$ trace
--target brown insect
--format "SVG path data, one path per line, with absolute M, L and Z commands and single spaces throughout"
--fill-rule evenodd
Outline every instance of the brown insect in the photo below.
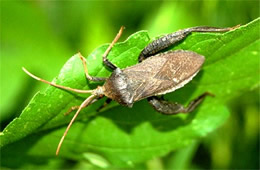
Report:
M 113 46 L 117 41 L 121 35 L 124 27 L 121 27 L 119 32 L 105 52 L 103 56 L 103 64 L 113 70 L 111 76 L 107 78 L 89 76 L 85 59 L 79 54 L 80 58 L 82 61 L 85 73 L 87 79 L 93 81 L 105 81 L 104 85 L 92 90 L 83 90 L 66 87 L 44 80 L 32 74 L 24 68 L 23 69 L 28 75 L 35 79 L 56 87 L 67 90 L 79 93 L 90 93 L 91 95 L 79 106 L 75 106 L 70 109 L 70 111 L 78 109 L 70 122 L 59 143 L 57 148 L 56 155 L 58 155 L 62 144 L 65 137 L 72 124 L 81 110 L 94 102 L 104 96 L 116 101 L 120 104 L 131 108 L 134 102 L 147 98 L 149 103 L 159 112 L 168 115 L 180 113 L 187 113 L 193 111 L 199 103 L 201 103 L 206 96 L 211 94 L 206 92 L 201 95 L 194 100 L 186 107 L 185 107 L 180 104 L 166 101 L 155 96 L 157 96 L 172 92 L 190 82 L 194 76 L 198 73 L 205 59 L 203 56 L 191 51 L 180 50 L 161 53 L 157 54 L 160 51 L 182 40 L 192 32 L 222 32 L 231 30 L 237 28 L 237 27 L 224 28 L 206 27 L 194 27 L 181 30 L 162 37 L 150 43 L 141 53 L 138 58 L 140 63 L 124 69 L 120 69 L 108 60 L 107 56 Z

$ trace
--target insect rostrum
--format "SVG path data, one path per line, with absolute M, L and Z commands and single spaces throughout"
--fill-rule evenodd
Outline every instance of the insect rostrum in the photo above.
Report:
M 203 100 L 206 96 L 211 94 L 207 92 L 204 93 L 191 102 L 186 108 L 180 104 L 163 100 L 157 96 L 172 92 L 190 82 L 194 76 L 198 73 L 205 60 L 204 56 L 203 56 L 191 51 L 179 50 L 160 53 L 160 51 L 182 40 L 192 32 L 222 32 L 231 30 L 237 28 L 237 27 L 224 28 L 206 27 L 194 27 L 181 30 L 164 36 L 152 42 L 145 47 L 138 58 L 139 64 L 123 69 L 119 68 L 107 59 L 109 52 L 121 35 L 124 27 L 122 27 L 117 35 L 106 51 L 103 56 L 103 63 L 113 71 L 110 77 L 106 78 L 102 77 L 94 77 L 88 74 L 88 72 L 85 58 L 79 54 L 80 58 L 82 61 L 86 76 L 86 78 L 92 81 L 105 81 L 104 85 L 92 90 L 83 90 L 66 87 L 44 80 L 30 73 L 24 67 L 23 69 L 27 74 L 35 79 L 56 87 L 67 90 L 79 93 L 89 93 L 91 94 L 80 106 L 72 107 L 70 111 L 78 109 L 70 122 L 59 143 L 56 153 L 57 156 L 65 137 L 72 124 L 81 110 L 104 96 L 116 101 L 122 105 L 130 107 L 137 101 L 147 98 L 149 103 L 159 112 L 161 113 L 170 115 L 180 113 L 187 113 L 193 111 Z

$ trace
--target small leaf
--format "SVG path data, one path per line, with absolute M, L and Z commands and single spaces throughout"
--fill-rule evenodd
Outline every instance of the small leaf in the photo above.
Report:
M 229 112 L 224 104 L 236 96 L 252 89 L 259 85 L 258 75 L 259 71 L 258 63 L 259 59 L 259 18 L 252 22 L 235 30 L 225 33 L 194 33 L 173 48 L 191 50 L 206 56 L 206 62 L 201 71 L 194 80 L 183 88 L 165 96 L 170 100 L 188 104 L 187 103 L 207 90 L 217 96 L 213 98 L 208 97 L 198 109 L 192 113 L 172 116 L 166 116 L 156 113 L 145 100 L 135 103 L 132 109 L 115 104 L 105 111 L 96 114 L 96 109 L 101 106 L 104 100 L 98 102 L 83 110 L 70 130 L 64 142 L 60 152 L 61 156 L 72 159 L 81 159 L 86 152 L 92 152 L 102 156 L 114 165 L 123 166 L 129 166 L 167 153 L 171 151 L 192 143 L 194 139 L 204 136 L 218 127 L 227 119 Z M 79 95 L 52 87 L 48 87 L 44 92 L 38 92 L 19 117 L 12 121 L 4 130 L 0 138 L 4 153 L 10 152 L 3 159 L 7 159 L 17 155 L 21 143 L 32 143 L 26 152 L 29 156 L 37 156 L 54 157 L 56 145 L 63 133 L 72 115 L 68 116 L 63 115 L 71 106 L 78 105 L 88 96 Z M 136 64 L 139 53 L 150 42 L 146 31 L 140 31 L 129 37 L 125 42 L 115 44 L 108 58 L 115 64 L 121 68 Z M 55 82 L 62 85 L 80 89 L 94 89 L 98 84 L 86 80 L 80 59 L 75 55 L 65 64 Z M 102 65 L 102 55 L 108 45 L 104 45 L 97 48 L 87 59 L 87 63 L 90 74 L 94 76 L 107 77 L 111 72 Z M 16 147 L 17 153 L 9 154 L 12 149 Z
M 94 165 L 95 165 L 101 168 L 105 168 L 109 167 L 109 162 L 101 156 L 93 153 L 84 153 L 83 155 L 85 159 L 86 159 Z

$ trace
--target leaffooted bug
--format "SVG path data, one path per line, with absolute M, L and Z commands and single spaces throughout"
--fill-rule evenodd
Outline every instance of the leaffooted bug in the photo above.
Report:
M 188 113 L 194 110 L 203 100 L 210 93 L 206 92 L 201 95 L 189 103 L 187 107 L 177 103 L 166 101 L 157 97 L 157 96 L 172 92 L 180 88 L 192 80 L 192 79 L 199 71 L 205 59 L 203 56 L 191 51 L 181 50 L 171 51 L 159 53 L 162 50 L 184 39 L 188 35 L 193 32 L 223 32 L 235 29 L 239 26 L 224 28 L 208 27 L 202 26 L 184 29 L 164 36 L 152 42 L 145 47 L 139 56 L 139 64 L 123 69 L 119 68 L 108 60 L 107 56 L 113 46 L 117 41 L 121 35 L 124 27 L 121 27 L 118 33 L 103 55 L 103 63 L 113 71 L 110 77 L 106 78 L 100 77 L 94 77 L 88 74 L 88 70 L 86 64 L 86 60 L 80 55 L 83 65 L 85 73 L 87 79 L 93 81 L 105 81 L 104 85 L 92 90 L 81 90 L 63 86 L 47 81 L 36 76 L 31 73 L 24 68 L 23 69 L 28 75 L 35 79 L 53 86 L 63 89 L 79 93 L 90 93 L 91 95 L 79 106 L 75 106 L 70 109 L 70 111 L 78 109 L 67 127 L 59 143 L 55 154 L 58 155 L 62 144 L 65 137 L 72 124 L 81 110 L 104 96 L 116 101 L 120 104 L 124 106 L 132 107 L 134 102 L 147 98 L 149 103 L 154 107 L 154 109 L 161 113 L 170 115 L 180 113 Z

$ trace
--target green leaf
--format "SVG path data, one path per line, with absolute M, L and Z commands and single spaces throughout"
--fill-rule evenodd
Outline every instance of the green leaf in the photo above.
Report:
M 225 104 L 229 100 L 258 86 L 259 82 L 258 76 L 259 70 L 258 64 L 259 60 L 259 18 L 252 22 L 235 30 L 225 33 L 193 33 L 172 49 L 185 49 L 194 51 L 206 57 L 206 62 L 201 71 L 191 82 L 183 88 L 165 96 L 170 100 L 186 104 L 207 90 L 217 96 L 213 98 L 208 97 L 198 109 L 192 113 L 185 115 L 166 116 L 156 113 L 145 100 L 135 103 L 133 108 L 127 108 L 112 102 L 105 111 L 96 114 L 96 109 L 103 104 L 104 99 L 83 110 L 70 130 L 61 149 L 60 156 L 72 159 L 84 159 L 85 153 L 92 153 L 101 157 L 109 164 L 120 166 L 132 166 L 137 163 L 165 154 L 171 151 L 192 143 L 196 138 L 204 136 L 218 127 L 226 120 L 229 114 Z M 68 123 L 73 115 L 64 116 L 65 112 L 72 106 L 80 104 L 87 96 L 72 93 L 49 86 L 45 91 L 37 93 L 19 117 L 12 121 L 1 134 L 1 142 L 3 159 L 10 163 L 11 158 L 26 154 L 26 159 L 31 159 L 36 157 L 49 159 L 53 157 L 58 143 Z M 130 36 L 125 42 L 116 44 L 110 53 L 108 58 L 115 64 L 121 68 L 136 64 L 139 53 L 148 43 L 150 39 L 146 31 L 140 31 Z M 92 89 L 101 84 L 86 81 L 81 60 L 75 55 L 65 64 L 55 82 L 67 86 L 80 89 Z M 97 48 L 87 59 L 87 63 L 90 74 L 94 76 L 107 77 L 111 72 L 102 65 L 102 56 L 108 45 L 104 45 Z M 27 145 L 20 149 L 21 144 Z

